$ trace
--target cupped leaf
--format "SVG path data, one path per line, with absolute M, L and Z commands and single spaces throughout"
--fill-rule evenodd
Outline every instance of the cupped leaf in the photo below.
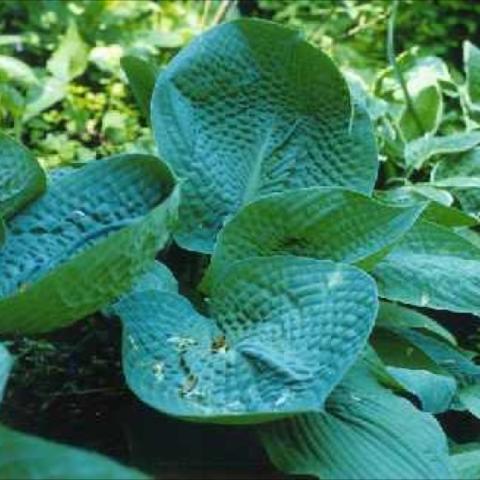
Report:
M 268 196 L 246 206 L 226 225 L 219 235 L 217 244 L 207 276 L 204 282 L 205 288 L 212 279 L 222 279 L 222 273 L 234 261 L 256 256 L 291 254 L 360 265 L 365 268 L 372 268 L 396 241 L 411 228 L 424 208 L 418 205 L 408 208 L 387 205 L 358 193 L 335 187 L 312 187 Z
M 0 131 L 0 216 L 7 218 L 14 214 L 32 200 L 44 192 L 46 185 L 46 176 L 39 164 L 30 152 L 20 144 L 5 134 Z
M 406 145 L 405 152 L 405 161 L 408 168 L 419 169 L 431 158 L 437 155 L 457 154 L 468 151 L 480 143 L 480 131 L 472 131 L 470 132 L 462 132 L 440 137 L 426 135 L 410 142 Z
M 381 296 L 388 299 L 418 306 L 475 314 L 480 316 L 480 304 L 478 300 L 480 295 L 480 249 L 466 239 L 445 227 L 421 220 L 414 226 L 382 261 L 373 269 L 373 275 L 377 281 Z
M 446 438 L 433 416 L 419 411 L 408 401 L 396 396 L 354 368 L 344 381 L 337 387 L 327 402 L 325 413 L 302 415 L 264 425 L 259 428 L 260 437 L 272 461 L 279 469 L 292 474 L 307 474 L 323 480 L 332 479 L 370 480 L 453 479 L 454 475 L 448 453 Z
M 152 123 L 160 156 L 170 164 L 179 177 L 188 178 L 183 191 L 180 213 L 181 223 L 175 239 L 183 247 L 208 253 L 212 251 L 216 235 L 226 218 L 245 204 L 263 195 L 301 187 L 318 186 L 342 186 L 365 193 L 371 193 L 377 174 L 378 161 L 372 127 L 368 115 L 360 107 L 352 108 L 347 84 L 328 56 L 301 39 L 296 32 L 265 21 L 243 19 L 221 25 L 205 33 L 184 49 L 158 77 L 151 105 Z
M 8 239 L 0 250 L 0 332 L 41 332 L 65 325 L 97 310 L 121 294 L 150 263 L 158 250 L 166 241 L 175 216 L 178 195 L 171 172 L 155 157 L 131 154 L 119 156 L 91 163 L 53 182 L 46 194 L 10 221 Z
M 112 480 L 134 480 L 147 479 L 147 476 L 136 470 L 125 467 L 101 455 L 83 450 L 45 440 L 8 429 L 0 425 L 0 479 L 8 480 L 12 479 L 25 480 L 37 479 L 62 480 L 95 480 L 99 479 Z
M 156 78 L 157 70 L 152 64 L 140 57 L 131 55 L 128 55 L 121 58 L 121 65 L 126 75 L 136 101 L 141 111 L 146 118 L 150 118 L 150 105 Z
M 377 311 L 376 287 L 371 277 L 354 267 L 301 257 L 279 256 L 266 258 L 255 258 L 235 263 L 225 275 L 222 282 L 215 283 L 208 301 L 210 317 L 202 315 L 183 297 L 175 293 L 156 290 L 138 292 L 123 298 L 114 308 L 123 321 L 124 334 L 123 351 L 123 366 L 128 384 L 138 397 L 154 408 L 169 414 L 199 421 L 223 423 L 256 423 L 298 412 L 321 411 L 325 399 L 354 361 L 367 340 Z

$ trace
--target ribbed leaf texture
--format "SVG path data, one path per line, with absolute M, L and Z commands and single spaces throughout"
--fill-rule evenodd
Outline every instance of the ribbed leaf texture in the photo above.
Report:
M 256 256 L 266 256 L 284 254 L 290 254 L 349 263 L 354 263 L 370 268 L 386 254 L 389 248 L 411 228 L 422 211 L 422 205 L 405 208 L 387 205 L 358 193 L 335 187 L 316 187 L 267 196 L 246 206 L 229 222 L 221 232 L 204 285 L 208 284 L 212 279 L 221 278 L 223 272 L 234 261 Z
M 54 181 L 46 194 L 10 221 L 8 239 L 0 250 L 0 332 L 40 332 L 63 326 L 96 311 L 125 291 L 136 277 L 150 264 L 159 248 L 167 241 L 175 216 L 178 191 L 174 187 L 174 180 L 169 170 L 155 157 L 144 155 L 123 155 L 91 163 Z
M 448 452 L 446 438 L 433 416 L 419 411 L 406 400 L 398 397 L 354 369 L 328 399 L 326 413 L 303 415 L 261 426 L 259 430 L 262 441 L 272 461 L 283 471 L 294 474 L 308 474 L 323 480 L 333 479 L 370 480 L 454 479 Z
M 210 318 L 202 315 L 183 297 L 173 291 L 174 285 L 167 281 L 163 290 L 145 290 L 141 287 L 114 306 L 115 313 L 122 318 L 124 331 L 123 364 L 127 382 L 137 396 L 152 407 L 169 414 L 200 421 L 226 423 L 255 423 L 294 413 L 322 410 L 325 399 L 354 361 L 368 338 L 377 310 L 376 288 L 370 277 L 354 267 L 301 257 L 280 256 L 267 258 L 256 258 L 235 263 L 214 287 L 208 300 Z
M 359 107 L 353 111 L 347 84 L 329 57 L 300 38 L 296 32 L 265 21 L 241 19 L 218 26 L 203 34 L 184 49 L 157 78 L 151 106 L 152 124 L 160 156 L 170 164 L 178 176 L 187 178 L 183 192 L 180 213 L 181 222 L 176 241 L 185 248 L 208 253 L 212 251 L 216 235 L 226 218 L 245 204 L 263 195 L 301 187 L 338 185 L 371 194 L 377 173 L 378 162 L 373 130 L 367 114 Z

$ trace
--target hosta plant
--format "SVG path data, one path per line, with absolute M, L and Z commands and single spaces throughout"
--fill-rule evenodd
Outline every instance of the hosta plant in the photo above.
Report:
M 239 20 L 215 27 L 192 42 L 157 76 L 153 90 L 136 69 L 145 65 L 129 60 L 126 72 L 146 112 L 145 98 L 151 98 L 149 111 L 160 158 L 144 155 L 123 155 L 88 163 L 80 168 L 43 174 L 25 149 L 5 136 L 0 154 L 2 193 L 0 206 L 5 222 L 0 258 L 0 332 L 39 333 L 61 327 L 101 309 L 105 316 L 118 318 L 123 328 L 122 367 L 129 387 L 141 400 L 160 412 L 183 420 L 252 427 L 275 465 L 289 474 L 310 474 L 317 478 L 400 479 L 476 478 L 480 467 L 478 444 L 465 449 L 449 441 L 435 415 L 454 409 L 480 416 L 480 366 L 428 312 L 440 310 L 480 316 L 480 249 L 473 216 L 421 196 L 398 202 L 398 192 L 374 192 L 379 162 L 371 118 L 331 60 L 290 30 L 265 21 Z M 16 444 L 12 459 L 40 447 L 53 457 L 63 448 L 1 429 L 0 445 Z M 191 252 L 192 265 L 173 265 L 169 253 L 172 242 Z M 68 474 L 82 478 L 85 473 L 72 463 Z M 38 463 L 31 470 L 48 477 L 45 465 Z M 166 264 L 154 260 L 158 253 L 177 273 L 177 279 Z M 6 353 L 1 367 L 6 374 L 10 360 Z M 123 470 L 110 470 L 112 478 L 122 478 Z M 87 454 L 63 450 L 68 458 Z

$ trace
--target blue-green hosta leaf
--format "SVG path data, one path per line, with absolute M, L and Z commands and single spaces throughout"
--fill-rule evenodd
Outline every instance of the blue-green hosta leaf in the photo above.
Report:
M 404 109 L 398 123 L 403 136 L 407 142 L 419 137 L 426 133 L 433 134 L 438 130 L 443 114 L 443 99 L 441 91 L 437 83 L 435 83 L 413 92 L 409 89 L 413 102 L 414 107 L 423 128 L 421 132 L 411 112 L 408 108 Z
M 15 479 L 22 480 L 42 479 L 57 480 L 95 480 L 99 479 L 112 480 L 134 480 L 147 479 L 147 476 L 136 470 L 125 467 L 99 454 L 56 443 L 22 433 L 0 426 L 0 479 L 5 480 Z
M 46 184 L 46 178 L 45 174 L 31 153 L 23 146 L 8 136 L 0 132 L 0 217 L 8 218 L 14 214 L 32 200 L 41 194 L 45 190 Z
M 480 316 L 480 249 L 448 228 L 421 220 L 414 226 L 382 261 L 373 269 L 373 275 L 377 281 L 381 296 L 388 299 L 418 306 L 475 314 Z
M 466 75 L 466 86 L 469 99 L 473 104 L 480 104 L 480 49 L 468 41 L 465 41 L 463 46 L 464 64 Z
M 3 395 L 8 378 L 12 364 L 12 359 L 9 353 L 5 347 L 0 343 L 0 402 L 2 401 Z
M 460 402 L 464 405 L 467 410 L 475 416 L 480 419 L 480 378 L 478 378 L 477 384 L 469 385 L 466 386 L 459 391 L 459 398 Z
M 128 55 L 121 58 L 121 65 L 127 77 L 136 101 L 141 111 L 146 118 L 150 118 L 150 105 L 157 72 L 156 68 L 149 62 L 139 57 L 131 55 Z
M 449 376 L 435 374 L 427 370 L 419 369 L 410 369 L 394 367 L 387 367 L 387 371 L 406 389 L 418 397 L 422 406 L 422 410 L 430 413 L 437 414 L 447 411 L 450 407 L 457 389 L 457 385 L 455 379 Z
M 453 345 L 457 344 L 455 337 L 446 329 L 434 320 L 427 316 L 416 311 L 396 304 L 384 302 L 380 302 L 379 314 L 376 320 L 376 326 L 384 328 L 405 328 L 422 329 L 435 334 Z
M 325 413 L 302 415 L 263 425 L 259 429 L 261 439 L 272 461 L 279 469 L 292 474 L 307 474 L 323 480 L 331 479 L 370 480 L 454 479 L 454 475 L 448 453 L 446 438 L 433 416 L 419 411 L 408 401 L 398 397 L 361 374 L 354 368 L 328 399 Z
M 50 186 L 48 192 L 39 200 L 11 220 L 7 240 L 0 250 L 0 331 L 40 332 L 65 325 L 97 310 L 120 295 L 149 264 L 160 247 L 167 241 L 175 214 L 178 194 L 170 171 L 155 157 L 131 154 L 89 163 L 82 168 L 60 178 Z
M 391 330 L 398 336 L 408 341 L 411 345 L 420 350 L 442 369 L 443 372 L 447 373 L 456 379 L 460 387 L 465 387 L 480 383 L 480 366 L 476 364 L 456 348 L 444 342 L 410 329 L 401 328 Z
M 478 480 L 480 477 L 480 444 L 468 444 L 467 448 L 458 449 L 452 453 L 451 459 L 456 473 L 459 480 Z
M 403 234 L 411 228 L 424 207 L 418 205 L 408 208 L 387 205 L 355 192 L 336 187 L 312 187 L 268 196 L 246 206 L 228 223 L 219 235 L 217 245 L 205 283 L 222 277 L 222 273 L 234 261 L 256 256 L 291 254 L 348 263 L 355 263 L 365 268 L 371 268 Z
M 377 174 L 378 161 L 371 123 L 366 112 L 359 108 L 352 109 L 348 87 L 340 73 L 328 57 L 300 38 L 296 32 L 265 21 L 243 19 L 221 25 L 205 33 L 184 49 L 158 77 L 151 105 L 152 123 L 160 156 L 170 164 L 178 176 L 188 178 L 182 193 L 180 229 L 175 238 L 183 247 L 208 253 L 212 251 L 216 235 L 226 218 L 245 204 L 263 195 L 301 187 L 320 186 L 341 186 L 367 193 L 371 193 Z
M 476 182 L 480 183 L 480 148 L 476 148 L 455 159 L 445 159 L 438 163 L 432 174 L 432 180 L 435 182 L 445 182 L 460 177 L 472 180 Z M 451 190 L 455 197 L 457 197 L 463 209 L 475 215 L 480 216 L 480 188 L 476 187 L 470 187 L 460 186 L 460 188 L 452 188 Z
M 441 137 L 426 135 L 410 142 L 406 145 L 405 152 L 405 160 L 407 167 L 415 169 L 420 169 L 426 161 L 435 156 L 440 154 L 445 155 L 465 152 L 473 148 L 480 143 L 480 131 L 465 132 L 457 133 Z
M 216 282 L 208 302 L 210 317 L 202 316 L 185 298 L 176 293 L 150 290 L 125 296 L 114 308 L 123 321 L 124 334 L 123 351 L 123 366 L 128 384 L 138 397 L 154 408 L 169 414 L 199 421 L 226 423 L 255 423 L 298 412 L 321 411 L 325 399 L 354 361 L 366 342 L 377 311 L 376 287 L 370 277 L 354 267 L 301 257 L 279 256 L 251 259 L 235 263 L 225 275 L 222 282 Z

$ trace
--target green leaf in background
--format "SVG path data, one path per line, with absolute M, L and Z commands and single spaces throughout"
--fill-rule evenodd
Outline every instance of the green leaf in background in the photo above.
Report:
M 480 104 L 480 49 L 468 41 L 465 41 L 463 45 L 464 64 L 466 75 L 466 86 L 469 99 L 473 104 Z
M 44 172 L 34 157 L 27 149 L 4 133 L 0 132 L 0 217 L 8 218 L 21 209 L 28 203 L 43 193 L 46 187 L 46 177 Z
M 265 21 L 244 19 L 223 24 L 203 34 L 183 50 L 158 77 L 152 100 L 152 124 L 160 156 L 170 164 L 177 175 L 188 179 L 183 190 L 180 211 L 181 224 L 175 238 L 182 247 L 208 253 L 212 251 L 216 235 L 227 217 L 244 205 L 263 195 L 302 187 L 319 186 L 340 186 L 367 193 L 371 193 L 377 175 L 378 161 L 372 126 L 367 114 L 359 108 L 352 109 L 348 86 L 338 70 L 327 56 L 301 39 L 296 32 Z
M 454 200 L 448 191 L 442 190 L 431 186 L 431 184 L 417 184 L 400 187 L 389 190 L 375 192 L 375 197 L 382 201 L 405 207 L 411 207 L 416 205 L 423 204 L 428 200 L 429 203 L 422 213 L 421 218 L 428 221 L 449 227 L 470 227 L 478 225 L 479 221 L 478 219 L 451 205 Z
M 387 299 L 418 306 L 480 315 L 480 285 L 479 281 L 480 271 L 480 249 L 470 242 L 448 228 L 425 221 L 419 221 L 373 270 L 373 275 L 377 282 L 381 296 Z
M 128 384 L 138 397 L 152 407 L 168 414 L 199 421 L 222 423 L 256 423 L 298 412 L 321 411 L 326 398 L 354 361 L 367 341 L 377 310 L 376 288 L 370 277 L 354 267 L 301 257 L 278 256 L 266 258 L 255 258 L 235 263 L 214 287 L 208 300 L 209 317 L 202 315 L 182 296 L 171 291 L 142 291 L 126 296 L 113 308 L 124 324 L 123 367 Z
M 27 122 L 45 110 L 46 110 L 62 100 L 66 96 L 67 90 L 67 83 L 54 77 L 48 77 L 39 85 L 29 90 L 26 106 L 22 118 L 23 122 Z
M 47 63 L 47 70 L 57 79 L 66 83 L 83 74 L 87 66 L 89 50 L 88 46 L 83 40 L 79 34 L 77 26 L 74 20 L 70 20 L 68 28 L 64 36 L 61 38 L 58 46 Z
M 175 218 L 178 195 L 172 175 L 166 166 L 154 156 L 132 154 L 119 156 L 93 162 L 76 171 L 61 177 L 50 186 L 46 194 L 10 222 L 8 239 L 0 250 L 0 332 L 41 332 L 66 325 L 97 310 L 120 295 L 148 265 L 167 240 Z
M 150 105 L 155 84 L 157 69 L 149 62 L 140 57 L 131 55 L 128 55 L 121 58 L 121 65 L 126 75 L 136 101 L 143 115 L 148 119 L 150 118 Z
M 354 367 L 327 401 L 326 413 L 303 415 L 259 426 L 260 437 L 270 458 L 279 469 L 291 474 L 310 475 L 323 480 L 332 479 L 369 480 L 454 479 L 454 475 L 448 453 L 446 437 L 433 416 L 419 411 L 408 401 L 398 397 L 376 383 L 373 379 Z
M 463 444 L 455 449 L 451 458 L 458 480 L 478 480 L 480 477 L 480 444 L 470 444 L 465 446 Z
M 468 151 L 480 143 L 480 131 L 465 132 L 457 133 L 441 137 L 437 137 L 429 135 L 424 136 L 410 142 L 406 145 L 405 152 L 405 161 L 408 168 L 419 170 L 424 165 L 426 161 L 437 155 L 456 154 Z
M 451 188 L 451 192 L 458 199 L 464 210 L 480 217 L 480 148 L 474 148 L 457 158 L 447 159 L 440 161 L 432 172 L 432 181 L 436 183 L 443 182 L 452 183 L 450 179 L 454 179 L 462 178 L 474 182 L 474 186 L 462 185 L 458 185 L 459 188 Z
M 10 56 L 0 55 L 0 83 L 3 81 L 11 82 L 17 84 L 27 87 L 37 84 L 38 80 L 34 72 L 30 66 L 20 60 Z
M 419 137 L 426 133 L 433 134 L 437 131 L 443 116 L 443 99 L 441 91 L 438 84 L 430 85 L 412 94 L 413 105 L 418 116 L 421 120 L 424 131 L 420 131 L 412 114 L 408 108 L 404 109 L 399 121 L 399 126 L 404 138 L 408 142 Z
M 99 454 L 63 445 L 11 430 L 0 425 L 0 479 L 5 480 L 17 479 L 22 480 L 40 479 L 59 480 L 136 480 L 147 479 L 147 476 L 136 470 L 125 467 Z
M 390 247 L 397 241 L 411 228 L 423 210 L 423 205 L 406 208 L 387 205 L 363 195 L 337 187 L 313 187 L 268 196 L 247 205 L 228 223 L 219 235 L 217 244 L 204 286 L 213 280 L 222 278 L 222 273 L 234 261 L 256 256 L 264 256 L 288 254 L 359 264 L 364 268 L 371 267 L 385 255 Z

